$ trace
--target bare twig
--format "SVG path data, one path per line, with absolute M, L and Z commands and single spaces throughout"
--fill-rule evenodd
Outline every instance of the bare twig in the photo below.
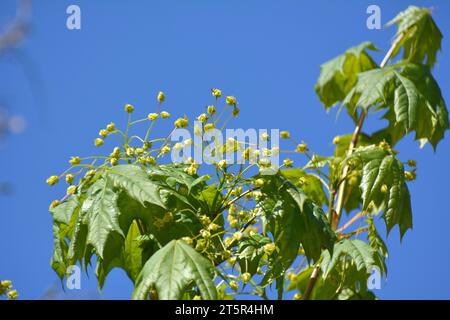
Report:
M 0 36 L 0 53 L 5 50 L 11 48 L 15 47 L 18 43 L 22 41 L 26 34 L 29 29 L 29 24 L 31 13 L 31 8 L 32 0 L 20 0 L 17 9 L 15 18 Z

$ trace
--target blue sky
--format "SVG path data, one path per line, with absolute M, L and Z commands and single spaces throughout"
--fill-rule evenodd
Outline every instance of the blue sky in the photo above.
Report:
M 49 264 L 52 248 L 51 219 L 47 209 L 50 202 L 64 193 L 64 186 L 50 188 L 44 183 L 47 176 L 63 171 L 70 156 L 96 153 L 92 143 L 100 128 L 111 121 L 124 123 L 123 107 L 125 103 L 134 104 L 138 114 L 145 115 L 155 108 L 154 99 L 159 90 L 165 91 L 167 96 L 166 108 L 174 115 L 197 115 L 210 100 L 210 87 L 220 87 L 225 94 L 237 95 L 242 115 L 233 125 L 244 128 L 281 128 L 306 141 L 316 153 L 331 154 L 333 149 L 332 140 L 335 135 L 348 133 L 353 130 L 351 122 L 343 116 L 336 120 L 336 109 L 327 114 L 313 91 L 320 64 L 342 52 L 347 48 L 366 40 L 372 41 L 383 51 L 387 51 L 395 29 L 370 30 L 366 28 L 366 8 L 371 4 L 380 5 L 383 24 L 411 4 L 434 7 L 434 18 L 445 36 L 434 72 L 446 99 L 450 102 L 450 21 L 448 17 L 450 3 L 446 1 L 236 1 L 173 1 L 39 0 L 34 4 L 32 27 L 29 36 L 16 52 L 0 57 L 0 104 L 6 107 L 12 115 L 19 114 L 27 119 L 27 128 L 23 133 L 9 136 L 0 143 L 0 182 L 10 182 L 13 189 L 10 195 L 0 195 L 0 279 L 12 279 L 22 298 L 39 299 L 55 289 L 59 297 L 98 297 L 94 273 L 82 280 L 82 291 L 61 293 L 59 283 Z M 410 135 L 397 146 L 401 159 L 418 159 L 418 180 L 410 185 L 414 214 L 414 229 L 408 232 L 400 245 L 397 229 L 387 238 L 390 251 L 388 279 L 375 294 L 385 299 L 410 298 L 450 298 L 450 255 L 448 233 L 450 218 L 447 202 L 448 195 L 450 140 L 442 141 L 435 155 L 430 147 L 421 150 Z M 129 298 L 133 286 L 121 270 L 114 270 L 107 280 L 101 298 Z M 82 29 L 69 31 L 66 27 L 66 7 L 71 4 L 79 4 L 82 14 Z M 0 4 L 0 26 L 4 26 L 14 15 L 16 0 L 2 0 Z M 379 115 L 371 115 L 366 128 L 373 129 L 380 125 L 376 120 Z M 374 55 L 379 62 L 382 58 L 381 53 Z

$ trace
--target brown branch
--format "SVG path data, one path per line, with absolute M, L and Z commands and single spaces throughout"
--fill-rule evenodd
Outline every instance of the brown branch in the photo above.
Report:
M 313 270 L 309 280 L 308 285 L 302 297 L 301 296 L 301 300 L 309 300 L 310 298 L 316 282 L 319 276 L 320 272 L 320 267 L 317 263 Z
M 364 216 L 364 212 L 362 211 L 360 212 L 359 212 L 351 219 L 342 227 L 335 232 L 337 232 L 339 233 L 345 230 L 346 229 L 361 217 Z
M 31 8 L 32 0 L 20 0 L 17 7 L 16 16 L 14 20 L 6 28 L 2 35 L 0 35 L 0 53 L 7 49 L 12 48 L 22 41 L 29 29 L 29 23 L 31 12 Z

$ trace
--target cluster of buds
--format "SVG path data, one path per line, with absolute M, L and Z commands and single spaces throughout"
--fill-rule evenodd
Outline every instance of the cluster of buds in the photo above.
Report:
M 187 116 L 182 117 L 184 118 L 179 118 L 174 122 L 174 126 L 177 128 L 184 128 L 188 126 L 189 124 Z
M 7 298 L 12 300 L 18 298 L 18 294 L 17 290 L 13 289 L 12 288 L 12 282 L 9 280 L 2 280 L 4 281 L 0 281 L 0 296 L 6 294 Z
M 190 165 L 186 168 L 185 167 L 185 172 L 190 175 L 194 175 L 196 174 L 199 167 L 199 163 L 198 165 L 193 158 L 188 158 L 185 163 Z

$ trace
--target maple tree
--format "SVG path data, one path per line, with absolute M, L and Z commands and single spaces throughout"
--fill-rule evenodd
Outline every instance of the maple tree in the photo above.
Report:
M 100 289 L 112 268 L 122 268 L 134 284 L 133 299 L 233 299 L 242 294 L 251 294 L 266 299 L 275 297 L 282 300 L 287 291 L 295 290 L 294 299 L 372 299 L 376 296 L 367 287 L 367 279 L 374 267 L 385 276 L 388 250 L 375 222 L 376 216 L 381 216 L 388 232 L 397 225 L 402 237 L 412 226 L 412 211 L 408 182 L 416 178 L 416 164 L 414 160 L 402 161 L 394 147 L 404 136 L 412 132 L 421 145 L 430 143 L 435 149 L 449 127 L 447 109 L 439 87 L 431 72 L 441 45 L 442 36 L 427 8 L 410 7 L 388 23 L 397 26 L 397 33 L 380 66 L 369 53 L 378 49 L 369 41 L 356 46 L 322 65 L 315 89 L 321 101 L 327 109 L 339 104 L 355 122 L 355 132 L 335 137 L 335 153 L 330 156 L 315 155 L 304 142 L 298 143 L 286 130 L 279 133 L 282 139 L 295 144 L 292 151 L 305 156 L 308 162 L 302 167 L 293 167 L 292 159 L 286 158 L 280 166 L 273 165 L 261 156 L 285 153 L 277 148 L 260 150 L 242 141 L 229 140 L 215 148 L 255 161 L 237 164 L 222 160 L 203 166 L 190 157 L 180 164 L 164 161 L 170 151 L 192 146 L 192 139 L 175 143 L 169 140 L 174 131 L 164 138 L 152 138 L 152 128 L 157 121 L 168 121 L 170 114 L 159 109 L 164 105 L 165 93 L 158 93 L 158 111 L 143 119 L 133 120 L 134 106 L 124 106 L 129 118 L 125 130 L 119 130 L 113 122 L 101 130 L 94 144 L 100 148 L 110 136 L 117 136 L 120 143 L 109 155 L 83 158 L 72 157 L 69 170 L 46 180 L 51 186 L 64 178 L 69 186 L 63 199 L 54 201 L 50 207 L 53 218 L 54 248 L 51 265 L 62 280 L 69 266 L 77 263 L 86 268 L 95 260 L 95 271 Z M 197 119 L 203 126 L 192 126 L 187 117 L 176 119 L 174 128 L 192 128 L 195 136 L 202 136 L 228 122 L 224 115 L 239 116 L 236 97 L 223 98 L 220 89 L 212 89 L 213 103 Z M 370 134 L 362 131 L 365 119 L 370 112 L 382 112 L 388 127 Z M 147 126 L 144 136 L 132 135 L 131 130 L 143 124 Z M 355 221 L 364 221 L 364 225 L 354 229 Z M 209 174 L 200 173 L 208 166 L 213 168 Z M 342 219 L 344 212 L 350 216 L 345 224 Z

